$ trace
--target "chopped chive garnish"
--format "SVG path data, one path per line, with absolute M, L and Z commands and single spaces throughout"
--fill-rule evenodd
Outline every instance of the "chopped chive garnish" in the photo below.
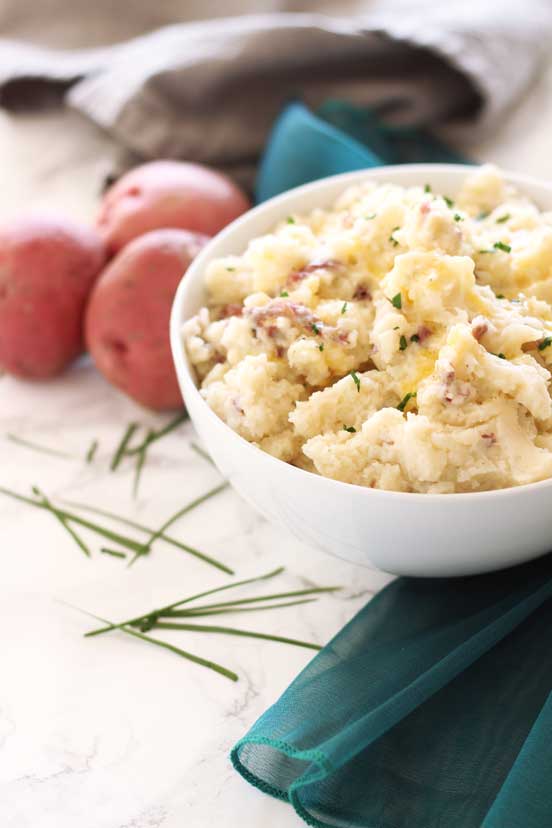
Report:
M 85 458 L 86 463 L 91 463 L 94 458 L 99 445 L 97 440 L 93 440 L 89 447 L 87 452 Z
M 350 374 L 356 386 L 357 390 L 357 392 L 360 392 L 360 380 L 358 376 L 355 371 L 351 371 Z
M 345 313 L 347 309 L 347 302 L 344 302 L 342 307 L 341 310 L 341 314 L 345 314 Z
M 376 213 L 371 213 L 373 214 L 364 215 L 364 217 L 362 217 L 366 220 L 371 220 L 375 218 L 376 217 Z
M 509 220 L 511 216 L 511 214 L 507 213 L 496 219 L 496 223 L 503 223 Z
M 400 292 L 393 297 L 390 301 L 393 306 L 398 309 L 402 309 L 402 297 Z
M 496 297 L 498 299 L 504 299 L 506 298 L 504 294 L 497 294 Z
M 409 401 L 417 396 L 417 392 L 408 392 L 397 406 L 397 409 L 402 412 L 404 411 Z
M 354 433 L 356 432 L 356 428 L 352 426 L 349 426 L 343 425 L 343 430 L 350 433 Z
M 392 246 L 398 246 L 399 242 L 394 238 L 394 233 L 399 230 L 400 230 L 400 226 L 397 226 L 393 228 L 389 237 L 389 241 L 394 245 Z
M 321 334 L 320 333 L 320 330 L 318 326 L 314 323 L 312 323 L 311 326 L 312 331 L 317 335 Z
M 324 349 L 324 345 L 322 342 L 318 347 L 318 348 L 321 353 Z
M 431 193 L 432 191 L 431 185 L 428 183 L 426 183 L 424 187 L 424 192 L 427 193 Z
M 496 355 L 501 359 L 506 359 L 506 357 L 504 353 L 500 352 Z
M 491 254 L 495 253 L 495 250 L 493 249 L 481 249 L 477 252 L 480 254 Z
M 401 335 L 399 342 L 399 349 L 400 351 L 404 351 L 407 347 L 407 341 L 405 336 Z
M 286 220 L 288 224 L 295 224 L 295 220 L 292 216 L 288 216 Z
M 552 337 L 546 337 L 539 343 L 538 348 L 539 351 L 543 351 L 545 348 L 549 347 L 552 343 Z
M 455 222 L 459 222 L 464 220 L 464 217 L 457 213 L 455 213 L 454 216 L 454 220 Z
M 419 342 L 420 338 L 418 334 L 415 334 L 410 337 L 410 341 L 413 342 Z
M 487 218 L 490 214 L 488 211 L 481 211 L 477 214 L 476 219 L 477 221 L 481 221 Z
M 451 208 L 454 206 L 454 201 L 448 197 L 447 196 L 443 196 L 443 199 L 448 207 Z
M 394 332 L 395 330 L 399 330 L 399 327 L 401 326 L 394 326 L 393 328 Z
M 237 269 L 234 267 L 230 267 L 230 266 L 225 269 L 229 272 L 233 272 Z
M 498 250 L 500 250 L 504 252 L 509 253 L 511 252 L 511 246 L 504 243 L 500 241 L 494 243 L 493 247 Z
M 289 296 L 289 293 L 285 290 L 280 293 L 280 297 L 285 298 Z

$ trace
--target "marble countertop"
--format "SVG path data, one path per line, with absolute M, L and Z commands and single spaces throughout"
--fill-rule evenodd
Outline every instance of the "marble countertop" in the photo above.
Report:
M 300 822 L 290 807 L 251 788 L 231 769 L 228 751 L 309 660 L 312 652 L 280 644 L 196 633 L 174 633 L 165 640 L 223 663 L 241 676 L 236 684 L 163 650 L 118 633 L 88 640 L 82 636 L 94 623 L 67 604 L 116 620 L 227 582 L 229 577 L 163 542 L 156 543 L 151 554 L 127 569 L 124 561 L 101 554 L 96 538 L 86 534 L 95 554 L 87 560 L 52 515 L 0 496 L 0 554 L 3 558 L 0 591 L 0 651 L 3 659 L 0 686 L 0 823 L 3 828 L 201 828 L 209 824 L 243 828 L 299 826 Z M 167 422 L 136 407 L 105 383 L 85 359 L 62 378 L 47 384 L 28 384 L 0 378 L 0 485 L 26 493 L 34 483 L 50 495 L 84 501 L 157 527 L 178 508 L 220 482 L 217 471 L 190 448 L 192 429 L 187 423 L 151 448 L 137 499 L 132 498 L 132 464 L 126 460 L 116 472 L 109 472 L 109 460 L 128 422 L 135 420 L 146 426 Z M 344 589 L 313 604 L 232 620 L 237 625 L 324 643 L 389 579 L 384 574 L 350 565 L 306 547 L 259 516 L 229 489 L 182 518 L 172 530 L 174 536 L 223 560 L 245 579 L 284 564 L 278 585 L 289 590 L 315 584 L 342 584 Z M 100 179 L 110 170 L 117 151 L 110 139 L 71 112 L 51 112 L 38 115 L 0 116 L 0 149 L 4 163 L 0 220 L 30 207 L 59 209 L 84 220 L 93 216 Z M 508 168 L 552 178 L 548 141 L 552 119 L 552 72 L 547 72 L 495 138 L 464 150 L 476 158 L 494 160 Z M 68 452 L 69 457 L 48 456 L 8 440 L 8 433 Z M 86 464 L 83 457 L 93 438 L 100 443 L 94 462 Z

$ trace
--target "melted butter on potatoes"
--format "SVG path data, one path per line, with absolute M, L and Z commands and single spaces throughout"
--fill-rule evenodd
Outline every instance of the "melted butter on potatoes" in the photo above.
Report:
M 454 199 L 427 186 L 405 188 L 371 182 L 348 188 L 331 208 L 287 217 L 269 234 L 251 242 L 244 253 L 211 262 L 206 274 L 208 305 L 184 325 L 185 344 L 209 405 L 231 428 L 272 455 L 306 469 L 345 482 L 388 490 L 443 493 L 489 490 L 527 483 L 552 476 L 552 406 L 550 392 L 552 345 L 552 214 L 544 212 L 505 182 L 497 169 L 486 165 L 470 175 Z

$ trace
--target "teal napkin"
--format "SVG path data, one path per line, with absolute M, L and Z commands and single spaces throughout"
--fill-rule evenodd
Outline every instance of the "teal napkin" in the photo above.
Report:
M 552 555 L 541 560 L 496 574 L 460 579 L 398 579 L 376 596 L 313 660 L 232 751 L 232 763 L 244 778 L 264 792 L 289 802 L 309 825 L 337 828 L 550 828 L 552 824 L 552 600 Z
M 262 791 L 289 802 L 308 824 L 325 828 L 552 828 L 552 554 L 540 560 L 496 574 L 460 579 L 398 579 L 381 592 L 318 654 L 232 751 L 231 759 L 239 774 Z M 389 163 L 417 160 L 464 161 L 422 130 L 386 128 L 376 114 L 341 102 L 329 102 L 314 115 L 298 102 L 287 107 L 276 124 L 258 176 L 257 195 L 260 200 L 322 176 Z
M 256 185 L 256 199 L 260 202 L 294 187 L 330 175 L 388 164 L 416 162 L 440 162 L 463 163 L 466 159 L 443 144 L 424 129 L 409 127 L 389 127 L 375 111 L 356 107 L 344 101 L 332 100 L 322 105 L 315 114 L 298 101 L 288 105 L 276 121 L 259 168 Z

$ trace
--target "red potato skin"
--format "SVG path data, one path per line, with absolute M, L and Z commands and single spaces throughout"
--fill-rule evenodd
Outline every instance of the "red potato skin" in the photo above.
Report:
M 97 227 L 102 234 L 111 253 L 115 253 L 135 238 L 154 229 L 167 228 L 180 228 L 213 236 L 229 223 L 249 209 L 250 203 L 244 193 L 226 176 L 202 165 L 175 161 L 162 160 L 144 164 L 133 169 L 121 177 L 106 193 L 97 220 Z
M 108 381 L 145 407 L 158 411 L 182 409 L 183 403 L 176 376 L 170 347 L 169 332 L 170 311 L 177 287 L 192 260 L 208 240 L 206 236 L 178 229 L 165 229 L 150 232 L 131 242 L 115 257 L 102 274 L 93 291 L 86 311 L 85 334 L 87 346 L 99 370 Z
M 0 229 L 0 367 L 8 373 L 21 378 L 39 380 L 57 376 L 83 349 L 83 318 L 86 299 L 105 261 L 105 247 L 97 232 L 60 217 L 48 216 L 30 216 L 16 221 Z

